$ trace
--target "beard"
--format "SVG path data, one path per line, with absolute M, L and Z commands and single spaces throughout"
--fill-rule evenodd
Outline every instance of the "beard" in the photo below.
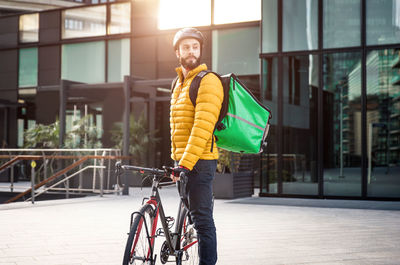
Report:
M 180 63 L 185 69 L 192 70 L 199 66 L 200 65 L 200 61 L 201 57 L 190 56 L 186 58 L 180 57 L 179 60 Z M 194 57 L 194 61 L 193 59 Z

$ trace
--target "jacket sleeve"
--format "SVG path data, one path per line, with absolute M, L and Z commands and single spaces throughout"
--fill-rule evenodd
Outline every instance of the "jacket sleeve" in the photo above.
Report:
M 204 76 L 200 84 L 196 101 L 193 127 L 190 133 L 189 139 L 182 157 L 178 164 L 191 170 L 197 162 L 203 153 L 205 148 L 213 133 L 214 128 L 219 116 L 220 111 L 223 99 L 223 88 L 220 79 L 214 74 L 211 73 Z

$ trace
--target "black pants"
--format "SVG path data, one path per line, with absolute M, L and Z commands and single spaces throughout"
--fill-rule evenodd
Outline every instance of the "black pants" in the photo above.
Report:
M 193 169 L 188 175 L 188 182 L 187 187 L 189 202 L 190 214 L 194 223 L 194 226 L 197 232 L 199 248 L 199 265 L 212 265 L 216 264 L 217 258 L 217 247 L 216 230 L 213 217 L 213 201 L 212 182 L 214 178 L 216 170 L 217 162 L 216 160 L 199 160 L 196 164 Z

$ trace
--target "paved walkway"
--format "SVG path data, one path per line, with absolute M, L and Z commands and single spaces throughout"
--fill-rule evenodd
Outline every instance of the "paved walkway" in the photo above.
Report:
M 224 200 L 215 200 L 215 215 L 218 237 L 219 265 L 310 264 L 314 265 L 321 264 L 337 265 L 342 264 L 391 264 L 396 265 L 400 264 L 400 202 L 341 201 L 296 199 L 262 198 L 255 197 L 230 201 Z M 130 214 L 140 206 L 142 197 L 149 194 L 149 188 L 142 189 L 132 189 L 130 196 L 107 195 L 103 197 L 90 197 L 66 200 L 40 201 L 33 205 L 29 203 L 17 203 L 0 206 L 0 265 L 11 264 L 25 265 L 90 264 L 103 264 L 108 265 L 121 264 L 124 247 L 127 236 Z M 167 214 L 175 215 L 177 208 L 177 194 L 174 188 L 165 188 L 161 192 Z

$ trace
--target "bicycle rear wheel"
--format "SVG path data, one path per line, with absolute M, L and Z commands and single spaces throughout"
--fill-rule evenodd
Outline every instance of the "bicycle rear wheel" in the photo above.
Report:
M 140 214 L 136 214 L 136 217 L 135 217 L 131 227 L 124 254 L 123 265 L 133 264 L 138 265 L 152 265 L 156 262 L 153 260 L 154 242 L 154 238 L 152 234 L 154 220 L 155 216 L 154 212 L 155 212 L 154 208 L 151 205 L 147 204 L 142 206 L 140 210 Z
M 181 223 L 180 221 L 181 229 L 180 227 L 181 235 L 179 245 L 179 249 L 183 250 L 183 253 L 181 261 L 181 265 L 198 265 L 199 263 L 198 243 L 197 234 L 193 224 L 190 221 L 189 214 L 187 210 L 183 208 L 183 213 L 181 217 Z

